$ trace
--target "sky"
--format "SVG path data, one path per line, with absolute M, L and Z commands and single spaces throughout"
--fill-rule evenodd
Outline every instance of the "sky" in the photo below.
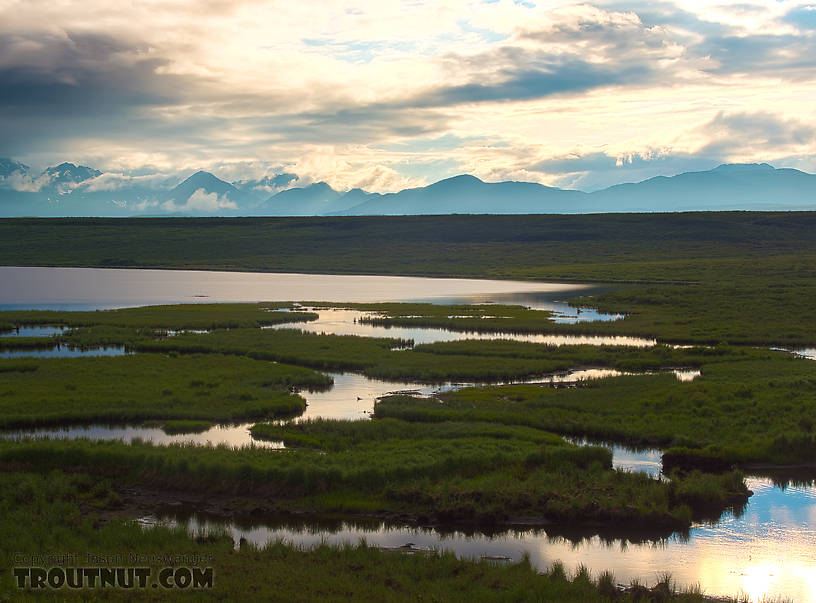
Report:
M 590 191 L 617 183 L 716 167 L 720 163 L 766 162 L 816 173 L 816 4 L 783 0 L 731 3 L 700 0 L 681 2 L 562 2 L 442 0 L 281 1 L 181 0 L 114 2 L 107 0 L 0 0 L 0 157 L 11 157 L 39 170 L 63 161 L 92 166 L 121 181 L 159 182 L 203 168 L 230 182 L 289 172 L 298 175 L 297 186 L 324 180 L 337 190 L 397 191 L 466 172 L 488 181 L 519 180 Z

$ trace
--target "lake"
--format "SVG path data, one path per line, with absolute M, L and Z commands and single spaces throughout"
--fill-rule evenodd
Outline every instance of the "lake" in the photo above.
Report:
M 587 308 L 579 314 L 562 300 L 578 295 L 590 295 L 608 289 L 579 284 L 518 281 L 411 277 L 189 271 L 185 270 L 142 270 L 35 267 L 0 267 L 0 309 L 49 309 L 82 310 L 176 303 L 282 301 L 365 302 L 424 302 L 441 304 L 486 303 L 519 304 L 558 312 L 561 320 L 613 320 L 619 315 L 600 315 Z

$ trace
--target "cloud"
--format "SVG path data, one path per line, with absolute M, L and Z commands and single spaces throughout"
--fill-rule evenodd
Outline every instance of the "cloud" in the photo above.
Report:
M 19 170 L 15 170 L 3 179 L 0 179 L 0 182 L 6 187 L 19 192 L 38 192 L 51 183 L 51 177 L 48 173 L 36 177 L 27 172 Z
M 178 205 L 173 201 L 169 200 L 161 204 L 162 209 L 168 212 L 197 213 L 216 213 L 220 210 L 227 209 L 237 209 L 237 204 L 231 201 L 225 196 L 220 196 L 216 193 L 208 193 L 202 188 L 196 190 L 187 200 L 184 204 Z
M 739 5 L 715 0 L 520 3 L 512 0 L 419 2 L 326 0 L 317 12 L 310 3 L 226 2 L 118 3 L 29 0 L 5 3 L 0 28 L 0 153 L 44 167 L 67 159 L 113 173 L 83 186 L 98 192 L 133 185 L 153 188 L 163 178 L 202 167 L 230 180 L 260 180 L 274 168 L 300 175 L 298 185 L 325 179 L 337 187 L 365 186 L 383 191 L 468 171 L 483 176 L 594 186 L 613 177 L 622 178 L 727 155 L 772 159 L 816 155 L 816 142 L 795 128 L 813 121 L 812 99 L 816 93 L 814 4 L 763 0 Z M 778 121 L 789 141 L 775 140 L 770 124 L 755 136 L 740 136 L 736 114 L 743 113 Z M 609 167 L 606 161 L 632 155 L 633 162 Z M 126 181 L 129 176 L 149 176 L 156 181 Z M 18 187 L 39 186 L 21 178 Z
M 142 188 L 147 188 L 153 190 L 162 190 L 166 184 L 166 179 L 162 174 L 139 175 L 131 175 L 120 173 L 114 173 L 106 172 L 94 178 L 85 181 L 77 186 L 78 189 L 87 192 L 93 192 L 112 191 L 135 187 Z
M 721 112 L 710 121 L 699 128 L 700 132 L 712 140 L 700 151 L 734 160 L 748 160 L 806 152 L 816 146 L 816 127 L 812 122 L 804 122 L 797 119 L 786 119 L 769 112 L 745 112 L 729 113 Z

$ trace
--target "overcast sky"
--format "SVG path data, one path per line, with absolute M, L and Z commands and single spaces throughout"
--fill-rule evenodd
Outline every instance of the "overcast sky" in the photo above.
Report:
M 782 1 L 730 3 L 701 1 L 597 3 L 445 0 L 396 2 L 387 0 L 245 1 L 0 0 L 0 156 L 9 156 L 39 169 L 66 160 L 129 176 L 174 175 L 204 168 L 229 181 L 285 171 L 300 175 L 300 183 L 322 180 L 341 190 L 357 186 L 379 192 L 425 184 L 462 172 L 490 181 L 521 180 L 591 190 L 619 182 L 712 167 L 724 162 L 763 162 L 816 172 L 816 4 Z

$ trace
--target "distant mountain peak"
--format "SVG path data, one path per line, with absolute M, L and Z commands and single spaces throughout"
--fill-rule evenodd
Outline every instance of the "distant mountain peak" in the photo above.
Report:
M 44 173 L 51 175 L 54 181 L 63 182 L 79 182 L 100 176 L 103 172 L 86 166 L 78 165 L 68 162 L 63 162 L 61 164 L 47 168 Z
M 184 180 L 181 184 L 185 182 L 224 182 L 221 180 L 211 173 L 203 170 L 199 170 Z
M 766 163 L 751 163 L 747 164 L 722 164 L 713 169 L 712 171 L 719 172 L 733 172 L 756 171 L 760 170 L 765 171 L 775 171 L 776 168 Z
M 461 174 L 441 180 L 433 184 L 452 183 L 485 183 L 477 177 L 470 174 Z
M 316 191 L 329 191 L 336 192 L 329 184 L 324 181 L 313 183 L 305 187 L 304 188 Z
M 10 158 L 0 158 L 0 177 L 6 177 L 16 172 L 28 173 L 30 169 L 29 166 L 16 161 Z

